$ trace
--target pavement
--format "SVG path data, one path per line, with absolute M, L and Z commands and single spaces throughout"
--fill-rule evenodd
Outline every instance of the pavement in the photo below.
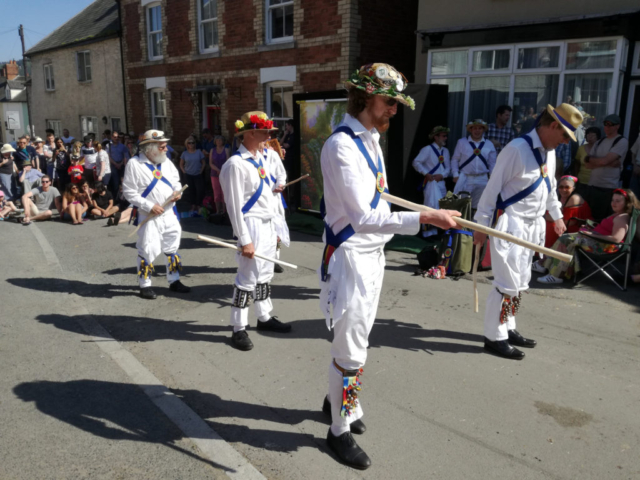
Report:
M 480 314 L 472 313 L 473 289 L 469 278 L 436 280 L 413 276 L 416 256 L 389 251 L 384 286 L 364 374 L 361 396 L 368 431 L 356 439 L 372 459 L 373 466 L 363 473 L 341 465 L 324 445 L 330 420 L 320 411 L 326 390 L 331 336 L 319 311 L 317 267 L 323 249 L 319 237 L 292 233 L 292 247 L 282 251 L 282 259 L 300 267 L 275 276 L 271 287 L 276 316 L 294 326 L 289 335 L 262 334 L 249 329 L 255 349 L 244 353 L 230 348 L 230 299 L 235 271 L 234 252 L 195 240 L 198 233 L 230 241 L 231 229 L 183 218 L 183 283 L 193 288 L 188 296 L 170 292 L 162 275 L 153 278 L 158 300 L 146 301 L 137 296 L 135 237 L 128 237 L 132 226 L 107 227 L 104 221 L 88 221 L 80 228 L 55 221 L 26 226 L 5 222 L 0 227 L 3 256 L 0 272 L 0 451 L 0 479 L 155 479 L 264 478 L 275 479 L 508 478 L 531 479 L 640 479 L 640 353 L 640 299 L 635 284 L 624 293 L 597 278 L 580 288 L 533 286 L 523 300 L 517 329 L 539 342 L 520 363 L 485 354 L 482 347 L 482 315 L 492 273 L 483 273 L 479 282 Z

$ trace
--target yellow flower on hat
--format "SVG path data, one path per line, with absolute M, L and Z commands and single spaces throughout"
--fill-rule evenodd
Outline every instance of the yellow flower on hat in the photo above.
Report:
M 240 120 L 237 120 L 234 125 L 238 129 L 240 129 L 244 127 L 244 123 Z
M 258 119 L 259 118 L 263 120 L 267 120 L 268 119 L 268 115 L 267 117 L 266 113 L 262 113 L 258 115 Z

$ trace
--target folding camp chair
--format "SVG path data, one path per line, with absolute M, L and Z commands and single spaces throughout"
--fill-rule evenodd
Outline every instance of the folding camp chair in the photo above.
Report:
M 576 254 L 589 261 L 594 267 L 592 271 L 578 282 L 578 274 L 574 275 L 574 284 L 580 284 L 598 272 L 601 272 L 622 290 L 626 292 L 632 251 L 632 246 L 635 236 L 637 220 L 640 215 L 640 210 L 633 209 L 629 226 L 624 242 L 620 243 L 607 242 L 621 247 L 617 252 L 599 254 L 584 251 L 580 246 L 576 247 Z M 606 270 L 609 266 L 620 274 L 624 274 L 613 263 L 622 257 L 626 257 L 624 276 L 624 287 L 619 284 Z

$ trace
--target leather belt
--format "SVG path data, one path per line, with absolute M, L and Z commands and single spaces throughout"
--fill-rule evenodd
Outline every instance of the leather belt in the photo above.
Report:
M 359 369 L 351 370 L 347 370 L 343 368 L 338 365 L 335 359 L 333 359 L 333 364 L 336 369 L 345 377 L 352 377 L 356 376 L 359 372 Z

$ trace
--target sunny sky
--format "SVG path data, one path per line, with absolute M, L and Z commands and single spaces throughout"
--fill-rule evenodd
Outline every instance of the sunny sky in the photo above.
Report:
M 25 30 L 25 46 L 27 50 L 37 43 L 54 30 L 69 20 L 87 6 L 94 0 L 0 0 L 0 6 L 5 5 L 2 9 L 2 17 L 3 21 L 0 27 L 0 64 L 13 59 L 18 60 L 22 58 L 20 39 L 18 33 L 18 28 L 21 23 Z

